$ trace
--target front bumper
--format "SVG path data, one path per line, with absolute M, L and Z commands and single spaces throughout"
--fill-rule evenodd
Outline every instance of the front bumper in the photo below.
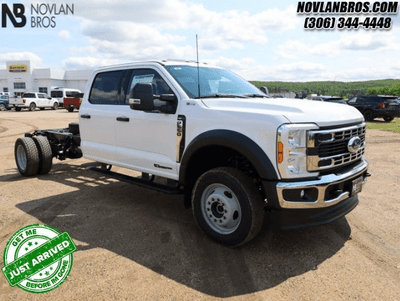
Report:
M 358 178 L 362 178 L 362 185 L 364 185 L 368 176 L 367 170 L 369 164 L 363 157 L 357 165 L 342 169 L 341 173 L 336 173 L 323 176 L 316 180 L 296 182 L 279 182 L 276 184 L 277 196 L 280 207 L 284 209 L 310 209 L 330 207 L 335 205 L 351 197 L 356 196 L 352 194 L 353 185 L 353 181 Z

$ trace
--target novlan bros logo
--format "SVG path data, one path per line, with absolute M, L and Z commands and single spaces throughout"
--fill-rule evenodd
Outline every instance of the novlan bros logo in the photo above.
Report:
M 24 27 L 26 24 L 26 18 L 24 14 L 25 12 L 25 8 L 23 4 L 13 4 L 13 7 L 12 12 L 10 9 L 7 4 L 3 3 L 2 6 L 2 10 L 1 14 L 2 20 L 2 28 L 8 27 L 7 26 L 7 18 L 10 20 L 14 27 L 19 28 Z M 17 22 L 17 18 L 19 19 Z
M 56 16 L 61 15 L 74 15 L 74 4 L 54 4 L 43 3 L 39 4 L 31 4 L 31 15 L 30 22 L 31 28 L 52 28 L 56 27 Z M 25 15 L 25 5 L 17 3 L 12 4 L 12 9 L 7 4 L 3 3 L 1 5 L 1 20 L 2 28 L 6 28 L 9 23 L 8 21 L 11 21 L 13 27 L 18 28 L 26 27 L 25 26 L 27 22 L 27 18 Z

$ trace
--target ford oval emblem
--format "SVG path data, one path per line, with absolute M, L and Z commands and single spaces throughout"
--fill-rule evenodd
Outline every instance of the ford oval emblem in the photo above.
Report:
M 360 138 L 358 137 L 354 137 L 349 140 L 348 145 L 347 147 L 349 152 L 354 153 L 356 153 L 360 148 L 362 143 Z

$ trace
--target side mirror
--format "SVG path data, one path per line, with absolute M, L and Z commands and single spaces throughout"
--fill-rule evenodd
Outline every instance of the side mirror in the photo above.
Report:
M 269 92 L 267 87 L 263 86 L 260 88 L 259 88 L 263 93 L 269 96 Z
M 137 83 L 134 87 L 130 94 L 129 101 L 130 108 L 133 110 L 138 110 L 149 111 L 154 109 L 153 92 L 153 88 L 151 83 Z

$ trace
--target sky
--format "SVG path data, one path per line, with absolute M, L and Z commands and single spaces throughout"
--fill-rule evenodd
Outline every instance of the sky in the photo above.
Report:
M 400 16 L 396 15 L 384 16 L 392 18 L 392 28 L 388 30 L 307 30 L 303 28 L 306 15 L 296 14 L 298 2 L 286 0 L 277 1 L 229 0 L 133 0 L 129 1 L 117 0 L 43 1 L 39 4 L 56 4 L 58 11 L 62 5 L 74 6 L 74 14 L 62 15 L 45 14 L 39 17 L 48 18 L 54 17 L 54 27 L 43 28 L 31 27 L 31 5 L 36 1 L 1 1 L 12 8 L 13 4 L 20 3 L 24 5 L 27 24 L 21 28 L 16 28 L 8 21 L 6 28 L 0 28 L 0 69 L 6 69 L 6 60 L 31 60 L 31 68 L 46 68 L 67 70 L 78 69 L 93 69 L 97 67 L 136 61 L 171 59 L 196 60 L 196 33 L 199 39 L 199 61 L 228 68 L 248 80 L 287 81 L 301 82 L 326 80 L 331 81 L 357 81 L 394 78 L 400 79 Z

